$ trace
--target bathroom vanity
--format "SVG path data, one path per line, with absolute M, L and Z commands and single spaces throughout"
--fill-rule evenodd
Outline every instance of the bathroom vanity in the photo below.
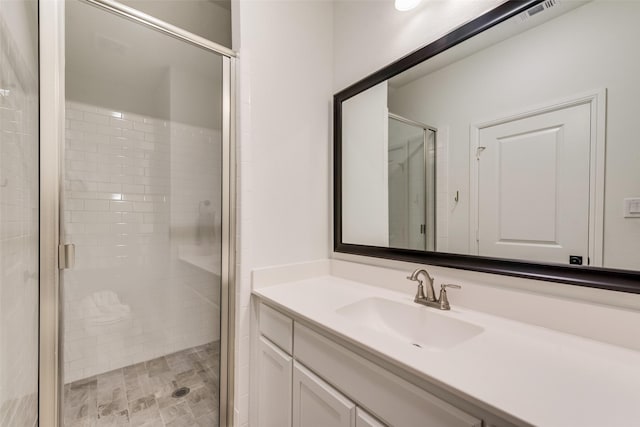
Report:
M 450 312 L 416 305 L 410 295 L 333 276 L 320 276 L 311 279 L 290 281 L 254 290 L 254 307 L 258 322 L 254 335 L 257 421 L 258 426 L 519 426 L 534 425 L 549 426 L 626 425 L 640 417 L 637 399 L 640 394 L 640 353 L 635 351 L 455 306 L 454 297 Z
M 319 330 L 315 330 L 305 325 L 304 321 L 296 320 L 262 302 L 259 309 L 261 335 L 258 344 L 259 360 L 260 404 L 259 425 L 330 426 L 351 426 L 418 425 L 422 423 L 447 426 L 482 427 L 481 420 L 375 364 L 343 345 L 338 344 Z M 386 423 L 381 422 L 377 417 L 384 418 Z M 512 425 L 507 422 L 495 425 Z

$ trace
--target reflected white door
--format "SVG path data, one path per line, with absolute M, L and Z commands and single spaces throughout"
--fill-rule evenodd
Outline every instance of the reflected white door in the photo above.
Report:
M 587 264 L 589 238 L 591 110 L 589 104 L 582 104 L 524 118 L 481 129 L 479 133 L 478 198 L 478 254 L 484 256 L 568 264 L 571 256 L 582 257 L 583 264 Z

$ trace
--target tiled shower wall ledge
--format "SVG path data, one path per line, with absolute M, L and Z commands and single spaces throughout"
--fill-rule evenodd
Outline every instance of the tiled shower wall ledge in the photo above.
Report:
M 219 245 L 213 244 L 219 236 L 220 208 L 220 131 L 67 101 L 66 122 L 64 220 L 66 242 L 76 244 L 76 266 L 63 275 L 65 382 L 69 382 L 219 339 L 219 276 L 178 260 L 178 251 L 186 247 L 197 250 L 219 262 Z M 96 315 L 101 310 L 109 315 Z

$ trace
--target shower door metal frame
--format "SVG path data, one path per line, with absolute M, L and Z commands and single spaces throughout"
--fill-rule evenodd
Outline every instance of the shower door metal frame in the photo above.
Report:
M 62 243 L 61 203 L 63 176 L 63 155 L 65 124 L 64 16 L 64 0 L 39 0 L 40 87 L 40 315 L 39 382 L 39 427 L 58 427 L 63 425 L 61 408 L 63 383 L 61 322 L 62 316 L 59 259 L 58 249 Z M 234 410 L 235 308 L 235 291 L 236 199 L 235 93 L 236 54 L 232 50 L 134 9 L 110 0 L 80 0 L 183 41 L 222 56 L 222 243 L 220 332 L 221 336 L 220 369 L 220 426 L 232 426 Z

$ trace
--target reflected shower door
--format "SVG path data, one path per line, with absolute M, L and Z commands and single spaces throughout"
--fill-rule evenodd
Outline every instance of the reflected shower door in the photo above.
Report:
M 435 132 L 410 121 L 396 116 L 390 116 L 388 130 L 389 168 L 388 172 L 389 186 L 389 247 L 422 250 L 433 250 L 435 213 L 434 208 L 435 194 L 434 174 L 434 159 L 433 144 L 435 136 Z
M 389 243 L 391 247 L 425 250 L 425 239 L 424 228 L 426 211 L 424 194 L 426 190 L 424 154 L 424 129 L 390 117 L 388 129 L 389 157 Z
M 75 266 L 62 272 L 63 301 L 64 392 L 62 413 L 65 425 L 219 425 L 223 187 L 223 56 L 83 2 L 67 1 L 66 8 L 66 139 L 64 153 L 63 242 L 75 245 Z

